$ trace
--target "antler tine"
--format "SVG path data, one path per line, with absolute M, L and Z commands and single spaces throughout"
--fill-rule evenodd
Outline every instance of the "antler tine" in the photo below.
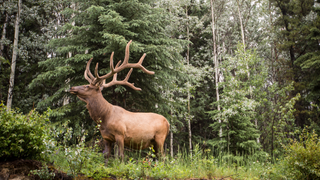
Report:
M 123 81 L 127 81 L 128 82 L 129 77 L 130 77 L 133 70 L 133 68 L 131 68 L 128 73 L 126 77 Z M 133 84 L 135 83 L 130 83 Z
M 135 90 L 139 91 L 142 89 L 137 87 L 136 86 L 135 88 L 134 83 L 132 83 L 128 82 L 128 80 L 133 70 L 133 68 L 131 68 L 127 75 L 125 79 L 121 81 L 117 81 L 117 74 L 114 74 L 113 79 L 111 82 L 102 84 L 103 87 L 106 88 L 110 87 L 114 85 L 125 85 Z
M 112 72 L 114 72 L 114 68 L 113 61 L 114 52 L 113 51 L 110 57 L 110 68 Z
M 90 83 L 92 83 L 92 82 L 95 78 L 94 77 L 90 71 L 90 65 L 93 59 L 92 57 L 87 63 L 85 73 L 84 71 L 84 76 L 86 80 Z M 88 76 L 89 74 L 89 78 Z
M 98 63 L 96 63 L 95 71 L 94 72 L 96 79 L 100 79 L 100 76 L 98 74 Z
M 143 56 L 142 56 L 137 64 L 141 65 L 139 67 L 137 67 L 146 73 L 152 75 L 155 73 L 152 71 L 147 70 L 146 68 L 142 66 L 142 63 L 146 55 L 146 53 L 144 53 Z
M 127 64 L 129 59 L 129 53 L 130 55 L 129 48 L 132 41 L 131 39 L 127 44 L 126 47 L 125 52 L 125 56 L 123 64 Z
M 86 70 L 91 80 L 92 79 L 93 81 L 94 77 L 91 72 L 90 69 L 90 65 L 93 59 L 92 57 L 88 62 L 86 68 Z
M 87 81 L 88 81 L 91 85 L 92 81 L 87 75 L 87 70 L 84 71 L 84 76 Z
M 96 66 L 95 70 L 95 74 L 96 78 L 91 78 L 93 82 L 91 84 L 95 85 L 100 86 L 101 84 L 102 83 L 103 87 L 109 87 L 116 84 L 125 85 L 129 86 L 130 87 L 135 90 L 141 90 L 141 89 L 136 87 L 132 84 L 128 82 L 128 80 L 132 72 L 132 68 L 136 68 L 140 69 L 144 72 L 151 75 L 155 73 L 152 71 L 147 70 L 146 68 L 142 66 L 142 63 L 146 55 L 144 52 L 143 56 L 140 59 L 138 63 L 129 63 L 129 49 L 131 42 L 132 44 L 132 39 L 127 43 L 125 51 L 125 56 L 122 64 L 120 64 L 121 62 L 120 60 L 117 64 L 115 68 L 114 66 L 113 57 L 114 56 L 114 52 L 113 51 L 110 57 L 110 66 L 111 72 L 107 73 L 107 74 L 100 77 L 98 74 L 98 63 Z M 118 81 L 116 80 L 117 76 L 117 73 L 121 71 L 126 68 L 131 68 L 126 78 L 122 81 Z M 102 81 L 112 76 L 113 76 L 113 80 L 107 84 L 103 83 Z
M 116 72 L 113 76 L 113 80 L 111 81 L 116 81 L 117 79 L 117 74 Z M 119 67 L 119 66 L 121 62 L 120 60 L 116 65 L 116 68 Z M 105 83 L 104 82 L 104 84 L 105 84 Z

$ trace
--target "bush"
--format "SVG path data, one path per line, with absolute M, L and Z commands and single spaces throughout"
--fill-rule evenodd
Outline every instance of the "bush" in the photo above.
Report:
M 47 138 L 46 123 L 49 119 L 47 113 L 41 115 L 35 111 L 30 111 L 29 115 L 24 115 L 15 110 L 11 110 L 7 111 L 7 108 L 1 102 L 0 107 L 0 159 L 5 160 L 11 160 L 20 158 L 39 159 L 41 153 L 46 147 L 44 144 L 44 140 Z
M 301 134 L 299 140 L 294 140 L 290 145 L 286 146 L 287 156 L 286 154 L 285 162 L 294 179 L 320 179 L 320 140 L 315 132 L 309 133 L 307 129 L 304 129 Z

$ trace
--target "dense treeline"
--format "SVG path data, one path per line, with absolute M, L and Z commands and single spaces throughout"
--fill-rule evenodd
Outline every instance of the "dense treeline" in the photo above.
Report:
M 77 143 L 79 136 L 88 132 L 87 141 L 99 137 L 94 123 L 89 116 L 84 103 L 67 92 L 70 86 L 88 84 L 83 76 L 86 62 L 91 58 L 100 63 L 100 74 L 106 74 L 109 70 L 109 59 L 111 52 L 115 52 L 115 61 L 123 59 L 125 46 L 129 40 L 133 40 L 130 51 L 130 62 L 137 62 L 143 53 L 147 54 L 143 64 L 146 68 L 155 72 L 154 76 L 146 75 L 142 71 L 134 70 L 130 79 L 143 91 L 137 92 L 127 87 L 118 86 L 103 90 L 104 96 L 110 103 L 121 106 L 130 111 L 143 111 L 156 112 L 165 116 L 171 124 L 171 130 L 166 142 L 166 149 L 172 149 L 174 154 L 182 147 L 191 147 L 198 143 L 202 149 L 213 148 L 232 153 L 266 152 L 272 155 L 281 154 L 281 143 L 286 143 L 291 139 L 297 137 L 297 132 L 308 126 L 320 133 L 319 103 L 320 99 L 320 61 L 319 57 L 320 9 L 319 3 L 311 0 L 292 0 L 288 1 L 274 0 L 227 0 L 198 1 L 188 0 L 174 1 L 130 0 L 126 1 L 108 0 L 87 1 L 83 0 L 22 0 L 21 8 L 18 8 L 18 0 L 3 0 L 0 7 L 0 26 L 1 30 L 0 51 L 0 99 L 6 104 L 8 96 L 10 69 L 12 62 L 14 35 L 16 17 L 20 9 L 18 52 L 15 71 L 12 107 L 26 113 L 35 108 L 43 113 L 49 106 L 52 110 L 50 122 L 65 124 L 73 128 L 73 138 L 69 143 Z M 127 72 L 119 74 L 118 78 L 123 79 Z

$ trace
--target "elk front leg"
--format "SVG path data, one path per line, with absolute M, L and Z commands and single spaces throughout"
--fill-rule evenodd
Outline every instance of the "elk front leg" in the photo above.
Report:
M 121 136 L 117 136 L 116 139 L 116 143 L 118 147 L 118 157 L 119 155 L 121 159 L 124 160 L 124 138 Z
M 107 166 L 109 157 L 110 157 L 111 153 L 111 145 L 112 143 L 104 139 L 103 141 L 105 145 L 105 148 L 103 152 L 104 154 L 105 162 L 105 166 Z

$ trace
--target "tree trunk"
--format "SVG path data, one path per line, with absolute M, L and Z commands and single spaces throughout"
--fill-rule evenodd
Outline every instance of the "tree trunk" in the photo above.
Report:
M 242 13 L 241 15 L 239 0 L 236 0 L 238 8 L 238 14 L 240 23 L 241 31 L 242 40 L 244 51 L 245 53 L 246 49 L 245 38 L 244 28 L 242 20 Z M 248 62 L 246 65 L 248 73 L 247 72 L 248 77 L 248 81 L 250 78 L 250 73 L 248 65 Z M 254 120 L 256 128 L 258 129 L 258 121 L 256 117 L 255 120 Z M 260 139 L 258 136 L 256 140 L 258 144 L 259 142 L 260 144 Z M 252 99 L 252 94 L 250 94 L 250 98 Z M 250 84 L 250 91 L 252 87 Z
M 192 158 L 192 137 L 191 124 L 190 120 L 191 121 L 190 103 L 190 87 L 186 87 L 188 88 L 188 97 L 187 95 L 188 101 L 187 99 L 188 103 L 188 115 L 189 117 L 187 118 L 188 122 L 189 140 L 189 151 Z M 190 47 L 188 42 L 187 48 L 187 58 L 186 56 L 187 62 L 187 66 L 189 66 L 189 59 L 190 53 L 189 55 Z M 188 41 L 190 40 L 189 35 L 189 23 L 187 20 L 187 39 Z M 186 16 L 188 19 L 188 9 L 186 5 Z M 189 86 L 189 83 L 188 84 Z
M 8 96 L 7 103 L 7 110 L 11 109 L 12 103 L 13 94 L 14 82 L 15 75 L 16 63 L 18 51 L 18 45 L 19 27 L 20 16 L 21 6 L 21 1 L 23 0 L 19 0 L 18 3 L 18 11 L 16 16 L 15 27 L 14 43 L 13 50 L 12 61 L 11 66 L 11 70 L 9 84 Z
M 244 47 L 244 52 L 246 49 L 245 42 L 244 29 L 242 19 L 242 15 L 241 14 L 239 0 L 236 0 L 238 7 L 238 14 L 240 23 L 241 29 L 242 42 Z
M 212 25 L 213 43 L 213 53 L 214 57 L 215 71 L 215 80 L 216 94 L 216 98 L 218 103 L 217 108 L 218 111 L 220 111 L 220 106 L 219 102 L 220 100 L 218 82 L 219 84 L 219 63 L 217 58 L 216 43 L 215 23 L 214 16 L 215 16 L 214 11 L 214 9 L 213 4 L 214 0 L 210 0 L 211 7 Z M 222 138 L 222 126 L 220 126 L 219 135 L 220 138 Z M 219 119 L 218 122 L 221 123 L 221 119 Z
M 5 16 L 5 21 L 3 25 L 3 29 L 2 34 L 1 41 L 5 41 L 4 40 L 6 37 L 6 30 L 8 19 L 8 15 L 9 14 L 5 13 L 6 17 Z M 2 42 L 0 42 L 0 56 L 4 56 L 3 55 L 4 46 Z
M 4 56 L 3 49 L 4 51 L 4 46 L 2 42 L 5 40 L 6 36 L 6 29 L 8 21 L 8 15 L 5 11 L 5 21 L 3 25 L 3 29 L 1 38 L 0 47 L 0 59 L 2 55 L 3 56 Z M 1 90 L 0 95 L 0 99 L 2 99 L 3 92 Z M 1 59 L 0 61 L 0 74 L 2 70 L 1 67 Z M 2 84 L 2 80 L 0 80 L 0 84 Z
M 170 154 L 172 158 L 173 156 L 173 138 L 172 125 L 170 127 L 171 131 L 170 129 Z

